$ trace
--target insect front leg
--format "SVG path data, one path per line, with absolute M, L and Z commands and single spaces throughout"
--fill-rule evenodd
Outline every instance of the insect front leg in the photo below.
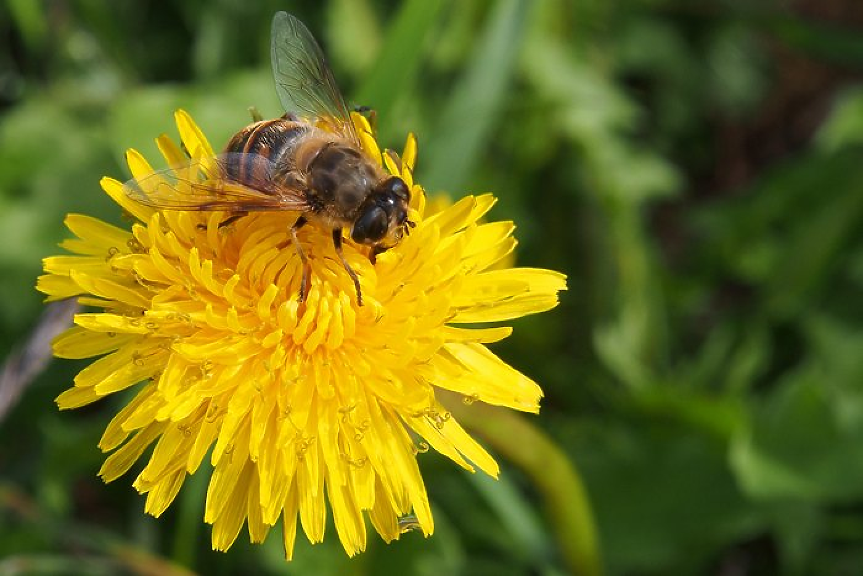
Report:
M 361 289 L 359 279 L 355 271 L 350 266 L 344 256 L 342 248 L 342 232 L 341 228 L 335 228 L 332 232 L 333 242 L 336 252 L 343 266 L 346 270 L 353 281 L 357 296 L 358 305 L 361 306 L 363 305 Z
M 384 246 L 380 245 L 374 245 L 371 250 L 369 255 L 369 259 L 372 264 L 375 265 L 377 256 L 388 250 L 388 248 Z

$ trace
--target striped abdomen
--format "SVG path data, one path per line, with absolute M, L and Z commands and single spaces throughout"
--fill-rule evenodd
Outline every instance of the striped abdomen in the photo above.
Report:
M 226 154 L 238 153 L 243 155 L 231 156 L 225 166 L 226 176 L 241 183 L 253 182 L 266 176 L 255 172 L 269 168 L 260 162 L 261 157 L 266 158 L 271 166 L 278 166 L 279 173 L 286 173 L 294 164 L 293 159 L 298 147 L 314 128 L 306 123 L 284 118 L 260 121 L 246 127 L 232 137 L 225 149 Z

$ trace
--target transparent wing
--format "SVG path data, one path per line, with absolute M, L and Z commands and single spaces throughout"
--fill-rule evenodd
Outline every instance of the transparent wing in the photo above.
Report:
M 187 165 L 156 171 L 142 178 L 131 180 L 124 185 L 125 194 L 139 203 L 161 209 L 191 211 L 211 211 L 215 210 L 238 211 L 306 211 L 310 208 L 306 200 L 306 194 L 298 188 L 287 183 L 285 178 L 280 177 L 269 160 L 261 155 L 246 153 L 226 153 L 213 158 L 192 159 Z
M 277 12 L 272 21 L 271 54 L 277 93 L 286 112 L 294 113 L 331 124 L 333 129 L 356 144 L 360 143 L 350 118 L 350 114 L 324 55 L 313 36 L 303 23 L 286 12 Z

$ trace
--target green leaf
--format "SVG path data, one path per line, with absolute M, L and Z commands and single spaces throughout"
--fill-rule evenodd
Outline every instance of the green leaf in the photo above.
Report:
M 518 550 L 512 550 L 513 554 L 529 561 L 534 566 L 542 564 L 542 560 L 550 554 L 551 538 L 543 528 L 537 513 L 513 483 L 509 476 L 501 476 L 498 480 L 480 473 L 462 475 L 474 484 L 478 492 L 496 513 L 502 530 L 509 532 L 507 540 Z
M 369 72 L 365 81 L 356 92 L 355 104 L 369 106 L 376 110 L 379 116 L 380 132 L 387 134 L 388 125 L 393 122 L 393 112 L 397 99 L 403 94 L 409 93 L 418 72 L 424 51 L 425 39 L 437 20 L 438 12 L 449 0 L 408 0 L 403 3 L 393 20 L 388 26 L 385 38 L 374 68 Z
M 582 418 L 580 426 L 573 431 L 572 449 L 585 477 L 602 538 L 603 553 L 609 574 L 704 574 L 718 549 L 755 534 L 767 525 L 763 512 L 749 503 L 738 489 L 726 463 L 725 445 L 688 427 L 639 420 L 628 422 L 592 421 Z
M 435 531 L 431 537 L 425 539 L 419 531 L 412 531 L 402 534 L 399 539 L 388 544 L 383 543 L 377 534 L 369 534 L 370 548 L 367 553 L 365 574 L 379 576 L 399 576 L 407 574 L 422 576 L 438 576 L 442 574 L 454 574 L 475 573 L 476 566 L 467 564 L 466 553 L 461 538 L 460 523 L 466 519 L 460 518 L 454 519 L 449 517 L 433 503 Z
M 28 0 L 5 0 L 15 24 L 22 35 L 30 50 L 38 52 L 43 49 L 48 32 L 47 11 L 42 3 Z
M 380 23 L 374 10 L 368 0 L 334 0 L 327 4 L 326 12 L 327 18 L 327 41 L 328 55 L 330 62 L 356 77 L 371 67 L 376 57 L 380 52 L 381 36 Z
M 562 41 L 548 36 L 544 30 L 533 30 L 525 46 L 523 71 L 527 79 L 538 93 L 538 102 L 554 107 L 554 119 L 548 130 L 558 130 L 576 145 L 588 189 L 611 209 L 616 209 L 621 205 L 639 205 L 645 200 L 672 196 L 680 185 L 680 178 L 675 168 L 653 151 L 638 145 L 628 136 L 638 125 L 642 112 L 607 75 L 605 70 L 572 53 L 568 45 Z
M 465 71 L 453 91 L 452 95 L 434 123 L 436 129 L 426 150 L 421 179 L 429 189 L 457 191 L 461 188 L 475 167 L 479 154 L 486 146 L 495 121 L 499 117 L 517 61 L 516 57 L 524 31 L 528 5 L 525 0 L 501 0 L 494 7 Z
M 731 454 L 731 465 L 743 488 L 755 500 L 774 501 L 793 499 L 815 503 L 842 502 L 861 497 L 863 493 L 863 460 L 860 455 L 863 444 L 863 427 L 850 428 L 843 426 L 824 384 L 831 378 L 814 364 L 807 364 L 783 381 L 777 391 L 753 416 L 751 429 L 743 431 L 734 439 Z
M 863 88 L 857 87 L 851 87 L 840 93 L 833 104 L 833 109 L 829 117 L 819 128 L 816 137 L 816 142 L 820 149 L 830 152 L 835 151 L 845 146 L 863 143 Z
M 863 40 L 857 30 L 850 26 L 845 26 L 840 20 L 836 20 L 837 24 L 823 23 L 800 17 L 780 16 L 766 21 L 768 29 L 779 38 L 796 49 L 806 52 L 813 57 L 824 59 L 835 63 L 858 67 L 863 61 Z
M 832 270 L 841 260 L 844 247 L 852 240 L 863 223 L 863 196 L 860 192 L 860 183 L 863 178 L 859 154 L 853 154 L 849 160 L 855 156 L 858 164 L 848 171 L 825 178 L 820 187 L 830 186 L 829 194 L 822 196 L 821 205 L 798 217 L 790 224 L 791 228 L 780 249 L 774 270 L 770 274 L 766 288 L 767 304 L 774 313 L 786 317 L 795 314 L 807 305 L 813 294 L 829 285 Z
M 825 373 L 823 384 L 836 418 L 836 424 L 842 430 L 848 433 L 863 429 L 863 356 L 860 352 L 863 348 L 863 329 L 857 324 L 845 321 L 840 321 L 824 314 L 818 314 L 805 318 L 804 323 L 805 332 L 809 342 L 809 348 L 817 359 L 818 364 Z
M 234 74 L 222 78 L 216 85 L 202 84 L 187 88 L 172 86 L 152 86 L 129 92 L 121 101 L 117 102 L 111 111 L 109 124 L 112 147 L 120 163 L 127 148 L 137 148 L 158 169 L 163 163 L 153 140 L 162 133 L 166 133 L 178 142 L 178 136 L 173 117 L 174 112 L 181 108 L 189 112 L 201 128 L 216 151 L 221 150 L 233 134 L 252 120 L 247 108 L 254 106 L 267 118 L 282 115 L 269 70 L 262 70 Z M 124 168 L 124 174 L 113 175 L 121 180 L 128 175 Z

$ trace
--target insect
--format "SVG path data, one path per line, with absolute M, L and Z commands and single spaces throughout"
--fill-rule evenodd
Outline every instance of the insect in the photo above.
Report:
M 308 293 L 310 269 L 307 255 L 297 237 L 297 230 L 309 223 L 331 231 L 334 248 L 355 287 L 358 305 L 363 303 L 359 278 L 342 254 L 343 229 L 348 228 L 352 241 L 371 247 L 370 258 L 395 245 L 415 224 L 407 218 L 410 192 L 403 179 L 388 174 L 363 149 L 346 105 L 320 47 L 304 24 L 286 12 L 277 12 L 272 21 L 271 56 L 277 93 L 286 114 L 278 119 L 257 121 L 241 130 L 231 138 L 223 153 L 214 158 L 191 158 L 187 168 L 161 170 L 125 185 L 124 193 L 140 203 L 164 210 L 197 211 L 221 210 L 233 213 L 223 224 L 254 211 L 292 211 L 300 214 L 290 229 L 291 240 L 303 266 L 299 300 L 304 301 Z

